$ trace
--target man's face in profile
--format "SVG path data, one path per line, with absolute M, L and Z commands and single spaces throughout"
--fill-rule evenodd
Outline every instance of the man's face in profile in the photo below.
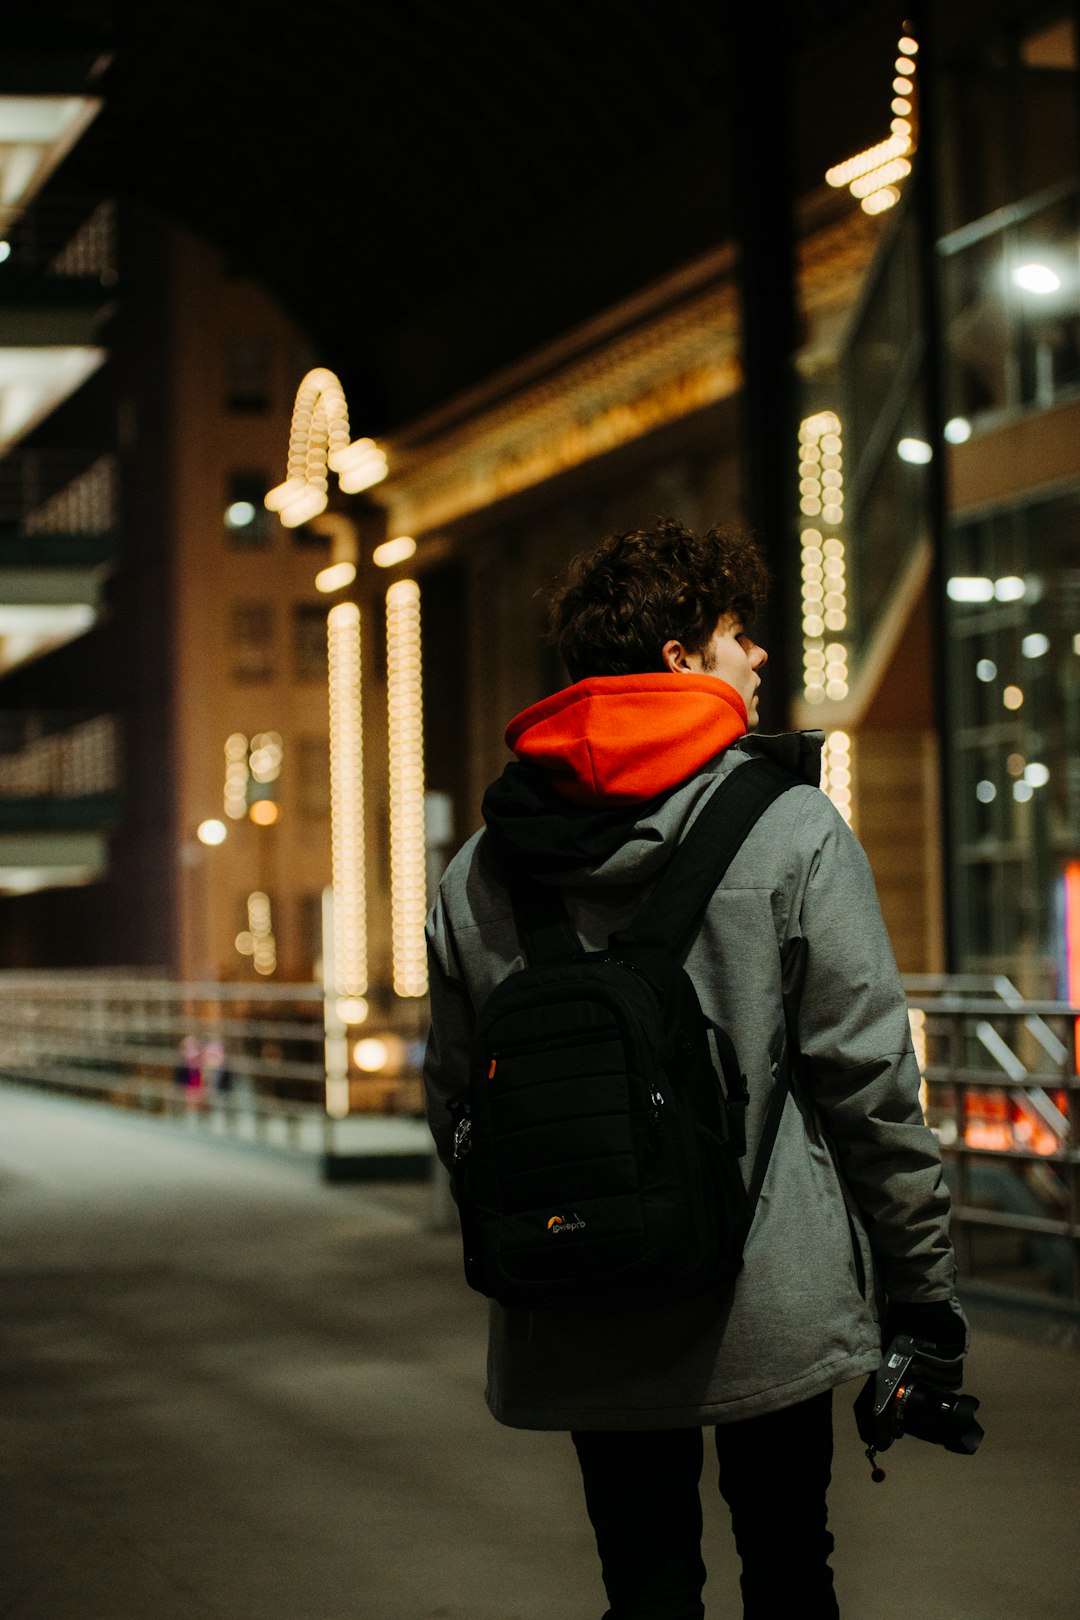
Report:
M 666 664 L 674 673 L 695 673 L 713 676 L 725 682 L 739 694 L 746 706 L 748 730 L 753 730 L 759 723 L 758 694 L 761 682 L 760 669 L 767 662 L 768 654 L 746 631 L 744 622 L 738 614 L 730 613 L 721 616 L 706 647 L 699 653 L 687 652 L 678 641 L 669 641 L 662 650 Z

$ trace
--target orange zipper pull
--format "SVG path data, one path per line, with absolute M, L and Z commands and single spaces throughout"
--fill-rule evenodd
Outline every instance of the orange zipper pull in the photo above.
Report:
M 488 1076 L 489 1080 L 494 1078 L 496 1070 L 497 1059 L 493 1057 L 489 1065 Z

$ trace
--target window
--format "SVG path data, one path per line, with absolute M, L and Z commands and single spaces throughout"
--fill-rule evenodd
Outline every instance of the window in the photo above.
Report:
M 264 547 L 271 541 L 271 515 L 264 505 L 264 497 L 272 482 L 262 470 L 241 470 L 230 473 L 226 485 L 223 518 L 227 541 L 234 547 Z
M 302 548 L 317 549 L 327 553 L 330 547 L 330 534 L 328 529 L 316 526 L 320 520 L 316 519 L 314 523 L 310 522 L 298 525 L 289 531 L 289 537 L 293 546 Z
M 323 737 L 310 736 L 297 739 L 297 773 L 298 811 L 302 819 L 309 822 L 325 821 L 329 818 L 331 806 L 329 740 Z
M 230 610 L 229 666 L 231 678 L 239 684 L 249 685 L 270 683 L 274 675 L 274 611 L 272 603 L 261 601 L 234 602 Z
M 233 337 L 226 352 L 225 402 L 228 410 L 239 412 L 262 412 L 271 406 L 271 350 L 269 340 L 262 336 Z
M 951 524 L 949 576 L 984 587 L 982 597 L 951 598 L 948 605 L 952 713 L 950 818 L 957 857 L 955 875 L 957 939 L 961 971 L 1008 974 L 1025 996 L 1067 996 L 1068 931 L 1063 880 L 1080 824 L 1080 778 L 1073 763 L 1080 757 L 1080 569 L 1076 565 L 1080 527 L 1080 489 Z
M 322 603 L 305 604 L 293 606 L 293 658 L 295 679 L 302 683 L 325 683 L 328 678 L 328 665 L 326 608 Z

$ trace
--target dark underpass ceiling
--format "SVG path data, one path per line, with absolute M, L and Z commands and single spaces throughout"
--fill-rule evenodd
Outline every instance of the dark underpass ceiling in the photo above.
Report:
M 698 0 L 353 0 L 145 0 L 112 16 L 93 0 L 51 7 L 47 38 L 40 18 L 20 23 L 15 49 L 113 58 L 97 80 L 108 106 L 59 177 L 67 186 L 119 192 L 192 227 L 274 291 L 327 355 L 341 355 L 381 417 L 398 418 L 486 372 L 721 239 L 730 229 L 730 104 L 749 87 L 775 102 L 785 59 L 842 35 L 845 48 L 895 27 L 895 7 L 836 0 L 747 8 Z M 867 91 L 856 75 L 846 89 L 858 125 Z M 763 184 L 769 179 L 769 152 L 761 152 Z

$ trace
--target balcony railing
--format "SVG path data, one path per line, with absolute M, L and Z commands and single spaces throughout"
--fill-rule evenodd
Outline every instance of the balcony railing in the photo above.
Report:
M 0 264 L 0 278 L 25 281 L 42 275 L 50 280 L 110 289 L 117 282 L 116 207 L 112 200 L 70 196 L 44 197 L 38 198 L 8 233 L 9 255 Z
M 5 801 L 53 799 L 70 800 L 113 794 L 120 784 L 119 729 L 114 715 L 78 716 L 64 712 L 0 711 L 0 813 Z
M 32 536 L 38 541 L 47 536 L 98 536 L 110 534 L 117 525 L 116 457 L 107 453 L 91 459 L 83 452 L 43 450 L 19 450 L 0 461 L 0 529 L 15 529 L 19 536 Z M 10 544 L 10 537 L 3 536 L 4 544 Z M 39 544 L 38 549 L 44 553 L 47 549 Z

